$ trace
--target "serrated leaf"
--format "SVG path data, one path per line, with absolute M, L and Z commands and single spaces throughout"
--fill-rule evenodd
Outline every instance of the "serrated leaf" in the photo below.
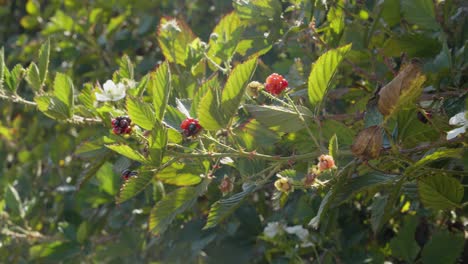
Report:
M 197 197 L 205 193 L 210 180 L 206 179 L 197 186 L 195 187 L 186 187 L 180 188 L 168 194 L 160 201 L 155 205 L 151 211 L 149 221 L 149 230 L 155 235 L 159 235 L 165 231 L 172 222 L 177 215 L 182 213 L 193 205 L 196 201 Z
M 48 71 L 50 52 L 50 39 L 48 39 L 41 47 L 39 53 L 39 74 L 41 85 L 42 86 L 46 82 Z
M 68 116 L 71 117 L 73 113 L 74 99 L 74 89 L 73 84 L 70 78 L 66 75 L 61 73 L 57 73 L 54 80 L 54 95 L 67 106 L 68 110 Z
M 6 66 L 4 68 L 4 82 L 6 85 L 6 87 L 10 92 L 15 93 L 23 77 L 25 71 L 21 65 L 17 63 L 14 67 L 10 72 Z
M 336 73 L 339 66 L 344 58 L 346 54 L 351 48 L 351 44 L 348 45 L 339 48 L 327 51 L 326 53 L 320 56 L 313 66 L 308 80 L 308 90 L 309 100 L 311 104 L 315 105 L 320 104 L 324 97 L 327 91 L 331 87 L 331 83 Z
M 126 157 L 132 160 L 137 161 L 141 163 L 147 163 L 147 161 L 145 157 L 137 151 L 127 145 L 106 145 L 106 147 L 116 152 L 121 155 Z
M 119 65 L 119 74 L 120 78 L 125 78 L 131 80 L 135 79 L 134 78 L 134 67 L 130 59 L 127 55 L 123 55 L 121 59 Z
M 143 102 L 136 98 L 132 98 L 128 97 L 126 101 L 127 111 L 129 116 L 134 123 L 142 128 L 147 130 L 151 130 L 155 124 L 157 120 L 153 110 L 150 104 Z
M 254 57 L 243 63 L 236 66 L 232 71 L 227 81 L 222 93 L 221 102 L 221 110 L 225 116 L 224 120 L 230 120 L 236 113 L 242 98 L 244 96 L 246 87 L 248 82 L 254 73 L 258 58 Z M 221 124 L 223 127 L 228 124 Z
M 85 83 L 87 84 L 84 84 L 83 88 L 78 96 L 78 98 L 79 102 L 83 104 L 86 108 L 91 109 L 93 108 L 94 98 L 95 100 L 93 91 L 94 87 L 89 83 Z
M 459 148 L 461 149 L 441 149 L 434 152 L 425 156 L 412 165 L 408 167 L 405 171 L 405 174 L 409 176 L 414 176 L 413 173 L 419 169 L 426 166 L 430 163 L 441 159 L 447 159 L 451 158 L 458 159 L 462 157 L 462 155 L 463 149 Z
M 165 183 L 174 185 L 179 186 L 185 186 L 196 185 L 203 179 L 199 176 L 205 172 L 204 168 L 197 163 L 175 162 L 170 166 L 165 168 L 157 173 L 156 177 L 160 180 Z
M 330 138 L 328 146 L 329 155 L 335 158 L 335 160 L 338 154 L 338 140 L 336 134 L 335 134 Z
M 213 77 L 202 83 L 202 84 L 198 89 L 196 92 L 192 101 L 191 110 L 192 113 L 197 113 L 197 110 L 200 106 L 200 102 L 203 97 L 208 91 L 209 89 L 213 89 L 217 87 L 220 87 L 220 84 L 217 75 L 213 75 Z
M 231 12 L 220 20 L 212 32 L 211 36 L 209 43 L 209 49 L 207 55 L 214 61 L 219 64 L 223 61 L 230 61 L 233 55 L 240 40 L 240 36 L 244 30 L 244 26 L 238 16 L 235 12 Z
M 246 189 L 241 192 L 235 194 L 225 199 L 222 199 L 216 202 L 211 206 L 206 225 L 205 225 L 203 229 L 206 229 L 214 227 L 222 221 L 231 215 L 241 204 L 248 196 L 256 190 L 256 185 L 249 185 Z
M 216 88 L 210 88 L 200 101 L 197 113 L 198 118 L 202 127 L 207 130 L 218 130 L 223 128 L 223 124 L 227 122 L 224 117 L 220 111 L 220 100 Z
M 324 215 L 330 206 L 334 196 L 334 190 L 332 189 L 331 188 L 323 198 L 320 205 L 319 209 L 315 217 L 310 220 L 309 225 L 316 229 L 318 229 L 321 220 L 324 216 Z
M 164 17 L 160 19 L 160 24 L 158 30 L 158 38 L 159 45 L 166 59 L 170 62 L 174 62 L 183 66 L 185 66 L 188 53 L 188 48 L 191 42 L 196 38 L 188 25 L 184 21 L 169 17 Z
M 413 262 L 419 251 L 419 247 L 415 240 L 415 236 L 416 228 L 418 223 L 416 218 L 413 216 L 407 216 L 405 218 L 403 226 L 398 233 L 399 234 L 390 241 L 390 246 L 392 250 L 392 255 L 404 259 L 408 263 L 413 263 Z
M 362 191 L 372 188 L 378 187 L 383 185 L 392 183 L 399 178 L 395 175 L 385 174 L 378 172 L 374 172 L 366 174 L 351 179 L 345 184 L 341 187 L 337 189 L 335 199 L 341 203 L 346 201 L 351 198 L 352 195 Z
M 236 12 L 242 19 L 249 20 L 249 23 L 255 23 L 270 22 L 279 21 L 281 14 L 282 9 L 280 1 L 276 0 L 261 0 L 251 1 L 237 0 L 233 2 L 233 6 Z
M 41 89 L 42 83 L 40 76 L 39 70 L 37 66 L 34 62 L 31 62 L 31 63 L 27 71 L 26 80 L 31 87 L 34 91 L 38 91 Z
M 427 264 L 452 263 L 457 263 L 457 259 L 462 255 L 464 245 L 466 241 L 464 238 L 463 233 L 452 233 L 448 231 L 444 230 L 436 230 L 429 241 L 424 247 L 422 251 L 422 263 Z
M 171 79 L 169 67 L 168 62 L 164 62 L 153 72 L 150 75 L 148 83 L 148 90 L 150 91 L 157 120 L 162 121 L 163 119 L 169 96 L 171 88 Z
M 13 186 L 8 184 L 6 187 L 5 194 L 5 201 L 6 205 L 13 215 L 18 216 L 22 218 L 24 218 L 25 214 L 21 200 L 19 195 L 17 191 Z
M 286 108 L 281 106 L 267 105 L 262 106 L 258 105 L 250 105 L 246 104 L 244 106 L 251 115 L 262 124 L 270 128 L 273 128 L 283 132 L 295 132 L 305 128 L 294 109 Z M 300 106 L 296 106 L 303 117 L 307 121 L 313 121 L 313 114 L 308 108 Z
M 151 182 L 154 177 L 155 172 L 141 172 L 136 175 L 131 177 L 123 184 L 121 188 L 118 196 L 116 200 L 116 204 L 120 204 L 132 198 L 145 189 Z
M 53 119 L 59 120 L 63 120 L 67 119 L 71 117 L 69 107 L 68 109 L 67 105 L 56 97 L 54 96 L 36 96 L 34 99 L 37 104 L 38 109 L 46 115 Z
M 100 154 L 97 158 L 93 159 L 92 163 L 84 170 L 80 173 L 79 181 L 78 186 L 78 190 L 82 188 L 84 184 L 88 182 L 92 177 L 96 175 L 96 173 L 107 160 L 108 160 L 110 151 L 106 149 L 105 150 L 101 155 Z
M 151 161 L 152 166 L 159 166 L 163 160 L 164 154 L 168 140 L 168 129 L 162 125 L 158 122 L 157 122 L 153 128 L 148 144 L 148 150 Z
M 418 181 L 418 189 L 420 198 L 423 204 L 427 207 L 432 208 L 436 210 L 446 210 L 461 207 L 460 203 L 463 199 L 464 191 L 463 185 L 456 179 L 452 177 L 443 175 L 432 175 L 423 178 Z

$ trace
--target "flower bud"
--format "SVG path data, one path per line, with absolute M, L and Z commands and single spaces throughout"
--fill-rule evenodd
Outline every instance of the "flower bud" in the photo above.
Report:
M 226 174 L 218 187 L 223 194 L 224 195 L 229 193 L 233 191 L 234 185 L 230 178 L 229 178 Z
M 276 180 L 274 184 L 277 190 L 281 192 L 286 192 L 286 193 L 290 192 L 294 190 L 294 188 L 289 178 L 282 177 L 280 176 L 281 177 L 277 180 Z
M 264 89 L 264 85 L 259 82 L 255 81 L 253 81 L 249 83 L 247 87 L 247 94 L 253 98 L 259 97 L 258 96 L 258 94 L 260 90 Z

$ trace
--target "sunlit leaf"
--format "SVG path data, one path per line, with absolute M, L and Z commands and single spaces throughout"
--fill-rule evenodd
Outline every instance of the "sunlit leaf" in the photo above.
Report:
M 36 91 L 40 90 L 42 85 L 42 82 L 41 82 L 39 70 L 37 66 L 34 62 L 31 62 L 31 63 L 27 71 L 26 78 L 26 80 L 33 90 Z
M 73 84 L 70 78 L 66 75 L 61 73 L 57 73 L 55 77 L 54 84 L 54 95 L 68 107 L 69 111 L 69 116 L 71 117 L 74 104 L 74 94 L 73 96 L 74 89 Z
M 50 54 L 50 39 L 48 39 L 41 47 L 39 51 L 39 72 L 41 84 L 43 86 L 46 81 L 48 73 L 49 60 Z
M 131 147 L 127 145 L 106 145 L 106 147 L 116 152 L 121 155 L 133 160 L 137 161 L 141 163 L 146 163 L 147 161 L 144 156 L 137 151 L 135 150 Z
M 257 63 L 257 59 L 258 58 L 254 57 L 243 63 L 238 65 L 234 68 L 230 74 L 222 93 L 221 104 L 221 111 L 225 116 L 224 120 L 229 120 L 236 113 L 242 98 L 244 96 L 248 81 L 249 81 L 253 74 Z M 222 124 L 220 125 L 224 126 L 227 124 Z
M 70 118 L 71 116 L 70 110 L 65 103 L 58 99 L 57 97 L 53 96 L 36 96 L 34 99 L 37 104 L 38 109 L 46 115 L 50 117 L 51 118 L 58 120 L 64 120 Z
M 231 59 L 240 40 L 240 37 L 244 29 L 243 24 L 235 12 L 231 12 L 231 13 L 223 17 L 218 23 L 214 29 L 211 35 L 209 43 L 209 49 L 207 55 L 214 61 L 219 64 L 223 61 L 227 61 Z
M 156 121 L 156 117 L 154 112 L 150 104 L 143 102 L 136 98 L 132 98 L 128 97 L 126 101 L 127 111 L 129 116 L 134 123 L 144 129 L 148 130 L 152 129 Z
M 169 67 L 167 62 L 163 62 L 156 70 L 150 74 L 150 78 L 148 84 L 148 90 L 150 91 L 157 120 L 162 121 L 163 119 L 168 100 L 171 88 L 171 80 Z
M 174 62 L 181 65 L 185 66 L 185 60 L 187 59 L 188 49 L 189 44 L 195 39 L 195 36 L 188 25 L 184 21 L 169 17 L 164 17 L 160 19 L 160 24 L 158 28 L 158 41 L 162 51 L 166 59 L 170 62 Z
M 204 168 L 201 166 L 196 164 L 184 162 L 175 162 L 170 166 L 164 169 L 157 173 L 156 177 L 163 182 L 169 184 L 180 186 L 188 186 L 197 184 L 203 179 L 199 176 L 204 173 Z
M 140 172 L 136 175 L 131 177 L 124 183 L 123 184 L 117 197 L 116 202 L 118 204 L 120 204 L 134 197 L 146 188 L 152 181 L 155 173 L 150 171 L 146 171 L 148 172 Z
M 313 66 L 309 77 L 308 84 L 308 90 L 309 100 L 311 104 L 316 105 L 320 103 L 325 95 L 328 89 L 331 87 L 331 83 L 335 74 L 336 74 L 338 68 L 347 52 L 351 49 L 351 44 L 332 50 L 327 51 L 326 53 L 320 56 Z

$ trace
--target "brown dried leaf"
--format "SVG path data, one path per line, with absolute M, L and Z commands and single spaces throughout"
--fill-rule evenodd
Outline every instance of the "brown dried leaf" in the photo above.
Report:
M 354 155 L 360 157 L 361 159 L 366 160 L 377 158 L 380 154 L 382 146 L 383 136 L 383 128 L 379 126 L 371 126 L 359 132 L 351 149 Z
M 421 73 L 421 68 L 418 62 L 413 61 L 410 63 L 403 67 L 396 77 L 380 90 L 379 95 L 378 107 L 380 112 L 385 116 L 389 116 L 394 113 L 396 109 L 418 98 L 422 91 L 422 85 L 427 78 Z

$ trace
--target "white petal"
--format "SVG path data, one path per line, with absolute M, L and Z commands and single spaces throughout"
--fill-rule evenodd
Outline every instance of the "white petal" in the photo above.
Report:
M 447 132 L 447 140 L 450 140 L 456 137 L 460 134 L 464 134 L 466 130 L 466 127 L 464 126 L 457 128 Z
M 465 112 L 461 112 L 455 115 L 450 118 L 449 123 L 451 125 L 464 125 L 468 122 L 467 121 L 465 117 Z
M 95 91 L 96 100 L 104 102 L 106 101 L 110 101 L 111 100 L 107 95 L 96 92 Z
M 264 233 L 266 237 L 272 238 L 276 236 L 282 229 L 282 226 L 277 222 L 271 222 L 267 224 L 267 225 L 264 229 Z
M 113 93 L 112 98 L 111 100 L 113 101 L 117 101 L 122 99 L 126 96 L 125 89 L 122 93 L 118 94 L 114 94 Z
M 295 225 L 297 226 L 286 227 L 285 230 L 288 234 L 294 234 L 299 237 L 302 241 L 306 240 L 309 235 L 309 231 L 301 226 L 302 225 Z
M 117 88 L 115 84 L 112 80 L 108 80 L 103 84 L 103 88 L 105 93 L 109 93 L 109 92 L 117 89 Z

